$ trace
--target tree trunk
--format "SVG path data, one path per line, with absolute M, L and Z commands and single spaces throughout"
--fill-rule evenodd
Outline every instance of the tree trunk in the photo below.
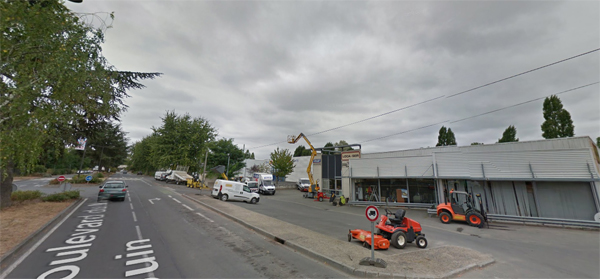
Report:
M 14 164 L 10 160 L 7 164 L 6 175 L 3 175 L 4 170 L 0 170 L 0 209 L 3 209 L 12 205 L 11 197 L 12 192 L 13 172 L 13 168 Z

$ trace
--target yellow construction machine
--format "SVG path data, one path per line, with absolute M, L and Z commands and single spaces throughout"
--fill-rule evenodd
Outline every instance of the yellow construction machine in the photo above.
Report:
M 293 144 L 298 143 L 296 142 L 300 140 L 300 138 L 304 138 L 304 139 L 307 143 L 311 149 L 311 156 L 307 169 L 307 174 L 311 185 L 308 190 L 308 194 L 305 195 L 306 198 L 315 198 L 320 189 L 319 188 L 318 183 L 315 183 L 311 170 L 312 165 L 314 158 L 315 157 L 317 153 L 311 143 L 303 133 L 301 133 L 297 136 L 291 135 L 288 136 L 287 141 L 288 143 Z M 321 199 L 322 201 L 322 196 Z

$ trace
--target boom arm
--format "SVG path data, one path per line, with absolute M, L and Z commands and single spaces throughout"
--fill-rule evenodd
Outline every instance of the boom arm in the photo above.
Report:
M 312 192 L 312 186 L 315 185 L 311 171 L 312 164 L 313 160 L 317 153 L 316 151 L 310 142 L 307 138 L 303 133 L 301 133 L 297 136 L 289 135 L 287 141 L 291 144 L 295 144 L 300 138 L 304 138 L 304 139 L 307 143 L 311 149 L 311 157 L 307 168 L 307 172 L 311 187 L 309 187 L 309 192 Z

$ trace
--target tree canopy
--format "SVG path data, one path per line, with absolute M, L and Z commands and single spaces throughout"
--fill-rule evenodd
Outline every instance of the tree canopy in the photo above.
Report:
M 274 170 L 273 173 L 275 176 L 283 178 L 292 172 L 295 166 L 293 161 L 293 157 L 290 151 L 287 149 L 280 150 L 279 147 L 270 154 L 270 164 Z
M 574 137 L 574 126 L 569 112 L 565 108 L 564 110 L 561 100 L 556 95 L 552 95 L 544 100 L 543 107 L 543 116 L 545 120 L 541 126 L 542 132 L 542 136 L 546 139 L 569 137 Z
M 128 97 L 127 90 L 145 87 L 138 81 L 159 77 L 161 73 L 145 73 L 118 71 L 103 57 L 101 45 L 104 41 L 104 30 L 86 23 L 57 0 L 41 1 L 0 1 L 0 7 L 2 36 L 0 43 L 2 47 L 0 58 L 0 155 L 1 207 L 9 206 L 12 189 L 13 169 L 29 170 L 39 159 L 44 144 L 50 142 L 58 146 L 73 143 L 97 124 L 118 120 L 121 114 L 127 108 L 123 100 Z
M 438 144 L 437 142 L 436 146 L 448 146 L 457 145 L 455 138 L 455 136 L 451 129 L 444 126 L 442 126 L 439 131 L 438 140 Z
M 519 140 L 520 139 L 516 138 L 517 131 L 515 127 L 511 125 L 503 132 L 502 139 L 501 137 L 498 141 L 498 143 L 511 142 L 518 142 Z
M 301 145 L 299 145 L 295 150 L 293 156 L 295 157 L 306 156 L 310 156 L 312 153 L 311 149 L 307 149 L 305 146 Z

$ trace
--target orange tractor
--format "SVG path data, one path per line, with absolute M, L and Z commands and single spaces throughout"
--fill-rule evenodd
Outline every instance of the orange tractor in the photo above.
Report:
M 444 203 L 437 205 L 437 213 L 442 223 L 447 224 L 454 220 L 459 221 L 466 221 L 469 225 L 482 228 L 487 221 L 487 216 L 483 207 L 481 196 L 480 194 L 476 194 L 477 200 L 477 207 L 471 193 L 459 191 L 456 191 L 452 189 L 449 195 L 449 202 L 447 198 Z

